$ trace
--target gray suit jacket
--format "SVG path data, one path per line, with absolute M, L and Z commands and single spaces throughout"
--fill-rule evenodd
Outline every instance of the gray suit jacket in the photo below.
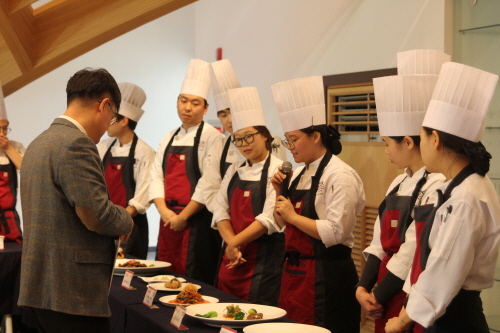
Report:
M 21 171 L 21 199 L 23 215 L 24 237 L 21 272 L 21 283 L 19 305 L 39 308 L 78 315 L 110 317 L 108 302 L 108 290 L 114 262 L 114 237 L 131 232 L 131 216 L 125 209 L 112 203 L 109 199 L 103 173 L 103 167 L 94 142 L 67 119 L 57 118 L 50 127 L 35 139 L 29 146 L 24 156 Z M 75 206 L 84 206 L 97 217 L 99 232 L 89 230 L 76 213 Z

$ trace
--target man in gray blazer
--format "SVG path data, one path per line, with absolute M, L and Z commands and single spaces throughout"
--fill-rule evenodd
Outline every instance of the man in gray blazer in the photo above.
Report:
M 22 258 L 19 306 L 30 307 L 35 312 L 41 332 L 109 332 L 109 319 L 108 292 L 115 256 L 114 240 L 119 237 L 126 241 L 132 229 L 133 222 L 129 213 L 123 208 L 112 203 L 109 199 L 103 173 L 102 163 L 95 145 L 114 121 L 121 102 L 120 91 L 113 77 L 104 69 L 95 70 L 87 68 L 74 74 L 67 83 L 67 111 L 29 145 L 25 154 L 21 171 L 21 195 L 24 229 L 24 241 Z

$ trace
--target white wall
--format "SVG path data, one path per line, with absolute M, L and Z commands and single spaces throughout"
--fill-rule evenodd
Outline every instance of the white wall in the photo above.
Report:
M 280 81 L 314 75 L 329 75 L 396 67 L 396 52 L 417 48 L 429 48 L 444 50 L 444 34 L 445 0 L 439 0 L 290 0 L 270 1 L 264 0 L 244 1 L 222 0 L 200 0 L 196 6 L 196 57 L 214 62 L 216 48 L 223 47 L 223 57 L 230 60 L 243 86 L 254 86 L 258 88 L 268 125 L 272 132 L 279 136 L 283 134 L 272 96 L 271 85 Z
M 259 0 L 245 1 L 223 0 L 201 0 L 124 35 L 74 60 L 41 78 L 6 98 L 6 105 L 13 130 L 11 138 L 27 144 L 65 110 L 65 86 L 68 79 L 75 71 L 87 66 L 106 67 L 118 81 L 129 81 L 140 85 L 147 93 L 148 99 L 144 107 L 146 112 L 137 129 L 137 134 L 155 149 L 162 136 L 179 124 L 175 109 L 175 101 L 190 58 L 196 57 L 210 62 L 215 61 L 216 48 L 223 47 L 224 58 L 230 59 L 243 86 L 258 86 L 269 127 L 276 134 L 282 136 L 282 129 L 275 109 L 270 86 L 283 80 L 313 75 L 327 75 L 396 67 L 396 52 L 416 48 L 431 48 L 443 50 L 445 43 L 445 0 Z M 154 206 L 147 211 L 151 225 L 150 245 L 156 245 L 159 218 Z M 215 119 L 215 110 L 210 107 L 207 119 Z

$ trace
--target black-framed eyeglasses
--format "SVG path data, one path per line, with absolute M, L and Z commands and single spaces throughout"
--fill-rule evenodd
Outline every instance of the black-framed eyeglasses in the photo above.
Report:
M 6 127 L 0 127 L 0 131 L 4 133 L 5 134 L 6 134 L 10 133 L 11 129 L 12 128 Z
M 117 122 L 118 118 L 118 109 L 113 110 L 110 103 L 108 101 L 108 105 L 113 114 L 113 117 L 111 121 L 109 126 L 111 126 Z M 98 103 L 102 103 L 102 100 L 98 100 Z
M 295 147 L 295 143 L 302 139 L 303 138 L 309 136 L 309 134 L 305 134 L 305 135 L 297 139 L 293 140 L 281 140 L 282 144 L 288 149 L 290 150 L 294 148 Z
M 261 133 L 260 131 L 257 132 L 252 134 L 248 134 L 246 135 L 242 138 L 235 138 L 232 140 L 233 144 L 237 147 L 242 147 L 243 143 L 243 139 L 247 144 L 250 144 L 254 142 L 254 136 Z

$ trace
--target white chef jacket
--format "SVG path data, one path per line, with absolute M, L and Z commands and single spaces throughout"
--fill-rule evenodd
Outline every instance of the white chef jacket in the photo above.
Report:
M 416 242 L 415 226 L 412 221 L 405 234 L 405 242 L 401 246 L 398 253 L 394 254 L 387 265 L 388 270 L 404 281 L 407 277 L 413 261 Z M 386 193 L 386 197 L 394 187 L 400 184 L 398 191 L 395 195 L 404 196 L 411 196 L 418 182 L 423 176 L 426 169 L 423 167 L 410 176 L 408 168 L 403 174 L 397 176 L 390 185 Z M 427 176 L 427 180 L 421 190 L 419 197 L 416 202 L 415 206 L 422 204 L 434 204 L 437 199 L 437 194 L 436 190 L 444 183 L 444 176 L 439 173 L 432 173 Z M 376 255 L 381 261 L 386 254 L 382 247 L 380 236 L 381 231 L 380 226 L 380 216 L 377 217 L 374 227 L 374 234 L 371 244 L 362 252 L 366 260 L 369 254 Z M 411 214 L 413 217 L 413 209 Z
M 20 142 L 9 140 L 10 145 L 12 146 L 21 157 L 23 157 L 26 149 L 25 148 Z M 10 163 L 9 159 L 7 156 L 7 155 L 3 149 L 0 149 L 0 165 L 6 165 Z
M 500 206 L 497 194 L 488 176 L 483 177 L 477 174 L 473 174 L 464 180 L 460 185 L 453 189 L 450 199 L 437 210 L 429 239 L 429 243 L 431 250 L 425 269 L 420 275 L 417 282 L 411 287 L 406 311 L 411 318 L 425 327 L 431 326 L 438 318 L 444 314 L 446 308 L 457 294 L 461 288 L 468 290 L 480 290 L 491 287 L 494 281 L 494 272 L 497 259 L 500 236 Z M 443 193 L 450 182 L 446 182 L 441 188 Z M 451 209 L 444 221 L 445 211 Z
M 135 162 L 133 168 L 133 175 L 136 186 L 134 196 L 129 200 L 128 205 L 134 207 L 139 214 L 144 214 L 150 205 L 149 198 L 149 188 L 151 171 L 151 167 L 154 161 L 155 155 L 155 151 L 139 138 L 135 149 L 134 158 Z M 111 155 L 114 157 L 128 157 L 132 143 L 124 144 L 121 148 L 119 140 L 115 140 L 117 141 L 111 149 Z M 98 151 L 102 161 L 108 149 L 116 138 L 109 138 L 98 143 Z
M 252 164 L 250 167 L 247 162 L 240 167 L 241 163 L 233 163 L 227 170 L 215 200 L 215 208 L 212 223 L 212 228 L 217 229 L 216 223 L 225 220 L 231 220 L 230 213 L 230 205 L 227 192 L 229 184 L 236 171 L 241 180 L 252 181 L 260 181 L 263 168 L 269 154 L 269 152 L 262 162 Z M 282 165 L 283 161 L 271 154 L 271 158 L 268 173 L 266 191 L 266 198 L 262 213 L 254 218 L 267 228 L 269 235 L 280 230 L 274 218 L 274 210 L 276 199 L 276 193 L 270 181 L 270 180 L 278 170 L 278 167 Z
M 203 199 L 208 210 L 213 213 L 215 209 L 215 199 L 221 185 L 222 179 L 220 171 L 220 163 L 224 147 L 227 141 L 232 139 L 230 135 L 224 140 L 217 141 L 210 147 L 204 168 L 203 176 L 198 183 L 195 193 L 203 193 Z M 231 163 L 239 162 L 239 166 L 245 159 L 233 143 L 230 142 L 226 158 L 226 162 Z
M 177 130 L 177 128 L 164 136 L 158 147 L 154 163 L 151 170 L 151 182 L 149 190 L 149 199 L 151 202 L 156 198 L 164 198 L 164 178 L 163 161 L 165 150 L 172 136 Z M 203 176 L 205 162 L 209 149 L 214 143 L 222 140 L 225 137 L 211 125 L 205 122 L 201 135 L 198 151 L 198 165 L 201 173 Z M 196 133 L 201 123 L 197 125 L 190 127 L 187 131 L 181 127 L 179 132 L 174 139 L 171 146 L 193 146 Z M 197 187 L 191 199 L 205 205 L 205 201 L 203 195 L 198 187 Z
M 354 241 L 353 231 L 356 223 L 356 215 L 365 207 L 365 196 L 362 181 L 356 171 L 336 156 L 334 154 L 321 175 L 315 201 L 315 208 L 319 219 L 315 223 L 322 241 L 326 247 L 341 244 L 352 248 Z M 323 157 L 323 156 L 311 163 L 302 176 L 297 186 L 297 190 L 306 190 L 311 188 L 312 182 L 312 178 L 315 174 Z M 290 183 L 299 175 L 305 166 L 302 166 L 294 171 Z

